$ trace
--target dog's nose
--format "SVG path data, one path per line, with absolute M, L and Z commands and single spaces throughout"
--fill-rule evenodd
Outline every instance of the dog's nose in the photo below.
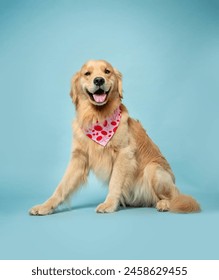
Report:
M 97 77 L 93 80 L 95 81 L 93 81 L 96 86 L 100 86 L 104 84 L 105 82 L 104 78 L 100 77 Z

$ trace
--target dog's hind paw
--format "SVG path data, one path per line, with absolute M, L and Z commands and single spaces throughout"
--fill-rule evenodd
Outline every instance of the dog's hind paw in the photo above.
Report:
M 159 212 L 164 212 L 169 211 L 170 201 L 168 200 L 161 200 L 157 202 L 156 207 Z

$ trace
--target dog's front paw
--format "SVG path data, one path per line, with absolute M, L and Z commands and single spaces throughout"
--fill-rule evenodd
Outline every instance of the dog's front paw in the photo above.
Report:
M 47 205 L 43 204 L 40 205 L 37 205 L 30 209 L 29 212 L 30 215 L 46 215 L 50 214 L 55 210 Z
M 99 204 L 97 208 L 96 207 L 96 212 L 99 213 L 111 213 L 116 211 L 118 206 L 118 203 L 116 203 L 112 201 L 106 201 L 103 203 Z

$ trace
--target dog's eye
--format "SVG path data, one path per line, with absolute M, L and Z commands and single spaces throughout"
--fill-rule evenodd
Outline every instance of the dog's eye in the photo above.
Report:
M 105 70 L 105 74 L 110 74 L 110 70 L 106 69 Z
M 86 71 L 84 75 L 87 76 L 91 75 L 91 72 L 87 71 L 87 73 Z

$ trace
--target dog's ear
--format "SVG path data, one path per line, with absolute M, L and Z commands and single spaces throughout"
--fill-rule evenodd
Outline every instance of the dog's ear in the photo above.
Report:
M 115 68 L 114 67 L 114 71 L 116 75 L 117 79 L 117 85 L 120 98 L 123 98 L 122 82 L 122 76 L 121 72 L 120 72 Z
M 78 101 L 78 86 L 79 72 L 77 72 L 73 77 L 71 83 L 71 88 L 70 95 L 72 99 L 73 103 L 77 105 Z

